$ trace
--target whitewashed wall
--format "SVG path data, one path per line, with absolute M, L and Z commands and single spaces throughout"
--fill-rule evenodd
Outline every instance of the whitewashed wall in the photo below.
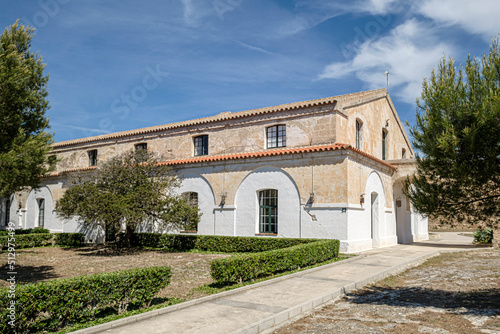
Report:
M 45 199 L 44 208 L 44 228 L 48 229 L 52 232 L 62 232 L 63 228 L 62 225 L 62 221 L 57 218 L 55 214 L 53 198 L 51 192 L 48 187 L 42 186 L 41 188 L 31 191 L 27 198 L 26 207 L 27 210 L 25 224 L 24 228 L 32 228 L 40 226 L 39 218 L 39 214 L 38 199 Z
M 259 213 L 258 192 L 267 189 L 278 189 L 278 237 L 284 237 L 295 238 L 300 236 L 300 230 L 301 210 L 299 193 L 296 185 L 292 178 L 283 170 L 273 167 L 263 167 L 255 170 L 248 174 L 239 186 L 236 196 L 235 204 L 236 208 L 235 215 L 235 226 L 234 235 L 243 236 L 254 236 L 259 233 Z
M 178 194 L 182 194 L 186 192 L 194 192 L 198 193 L 198 206 L 200 210 L 201 216 L 198 226 L 198 233 L 205 235 L 214 235 L 214 212 L 215 200 L 213 191 L 208 181 L 204 177 L 197 173 L 187 173 L 180 175 L 182 182 L 181 187 L 175 190 Z

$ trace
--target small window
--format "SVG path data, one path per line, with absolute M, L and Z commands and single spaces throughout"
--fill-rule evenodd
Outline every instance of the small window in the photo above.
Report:
M 96 166 L 97 164 L 97 150 L 91 150 L 89 151 L 88 152 L 89 162 L 89 166 Z
M 266 132 L 267 138 L 267 148 L 286 147 L 286 125 L 278 125 L 274 126 L 268 127 Z
M 208 154 L 208 135 L 202 135 L 200 136 L 194 137 L 194 154 L 195 156 L 206 155 Z
M 356 120 L 356 148 L 360 150 L 362 149 L 362 123 L 360 120 Z
M 198 193 L 196 192 L 187 192 L 182 194 L 182 197 L 187 200 L 187 204 L 193 207 L 198 208 Z M 183 231 L 198 231 L 197 227 L 198 227 L 196 223 L 189 221 L 184 221 Z
M 278 190 L 274 189 L 267 189 L 259 192 L 259 233 L 266 233 L 277 234 L 278 220 Z
M 382 160 L 386 160 L 387 158 L 387 151 L 386 153 L 387 147 L 387 140 L 388 132 L 386 130 L 382 130 Z
M 38 210 L 39 208 L 38 215 L 38 226 L 43 227 L 44 227 L 45 209 L 45 200 L 43 199 L 38 199 Z
M 402 152 L 402 159 L 406 159 L 406 151 L 403 147 Z
M 136 144 L 135 147 L 136 150 L 147 150 L 147 143 L 138 143 L 140 144 Z

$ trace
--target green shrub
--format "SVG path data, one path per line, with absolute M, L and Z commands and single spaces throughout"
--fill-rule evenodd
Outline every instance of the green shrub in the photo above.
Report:
M 132 245 L 139 247 L 145 247 L 158 248 L 176 251 L 183 251 L 193 249 L 197 249 L 205 251 L 233 253 L 234 252 L 259 252 L 284 248 L 311 242 L 318 241 L 318 239 L 280 238 L 246 237 L 222 236 L 198 235 L 158 234 L 160 233 L 134 233 Z
M 493 229 L 491 228 L 486 229 L 478 228 L 474 233 L 474 241 L 478 243 L 492 243 L 493 235 Z
M 15 327 L 10 327 L 8 315 L 10 311 L 7 306 L 0 308 L 0 317 L 4 320 L 0 324 L 0 333 L 29 333 L 43 331 L 54 331 L 70 324 L 86 322 L 111 311 L 118 313 L 124 312 L 130 304 L 140 307 L 145 305 L 149 306 L 150 302 L 159 291 L 170 283 L 171 271 L 169 267 L 151 267 L 84 276 L 74 278 L 48 281 L 36 284 L 18 285 L 15 292 L 16 301 L 15 308 Z M 0 293 L 0 304 L 4 306 L 10 305 L 9 288 L 1 288 Z
M 326 261 L 338 256 L 340 242 L 337 240 L 322 240 L 287 248 L 268 251 L 252 254 L 243 254 L 234 256 L 230 258 L 211 260 L 211 275 L 215 282 L 220 283 L 226 283 L 244 281 L 271 275 L 285 271 L 292 270 Z
M 142 247 L 159 248 L 166 250 L 173 251 L 185 251 L 190 250 L 195 248 L 196 243 L 197 235 L 186 235 L 170 234 L 148 233 L 134 233 L 132 240 L 132 246 Z
M 72 247 L 80 247 L 84 245 L 85 234 L 81 233 L 58 233 L 56 234 L 55 235 L 55 243 L 56 245 Z
M 234 252 L 261 252 L 265 251 L 291 247 L 296 245 L 318 241 L 318 239 L 281 238 L 246 237 L 222 236 L 209 236 L 199 235 L 197 241 L 196 248 L 202 250 L 208 251 L 225 252 L 229 253 Z
M 39 233 L 43 234 L 47 234 L 51 232 L 47 229 L 46 229 L 39 227 L 35 227 L 37 228 L 21 229 L 17 229 L 14 231 L 15 235 L 35 234 Z M 3 231 L 0 231 L 0 236 L 4 236 L 8 235 L 9 231 L 5 230 L 1 230 Z
M 171 251 L 185 251 L 190 250 L 195 248 L 196 242 L 198 235 L 181 235 L 167 234 L 163 234 L 160 238 L 160 248 Z
M 15 245 L 14 247 L 15 249 L 36 247 L 52 245 L 54 240 L 53 234 L 39 233 L 36 234 L 14 235 L 14 237 L 6 236 L 0 236 L 0 249 L 7 249 L 9 246 L 9 239 L 10 243 Z
M 144 247 L 155 248 L 159 248 L 161 234 L 159 233 L 134 233 L 132 236 L 132 244 L 133 246 L 142 248 Z

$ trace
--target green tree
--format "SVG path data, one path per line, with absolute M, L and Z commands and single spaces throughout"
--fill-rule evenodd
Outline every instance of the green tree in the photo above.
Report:
M 50 127 L 44 113 L 49 109 L 47 85 L 48 75 L 44 76 L 43 71 L 45 66 L 42 62 L 42 58 L 38 53 L 34 53 L 30 50 L 34 29 L 23 25 L 17 21 L 11 26 L 6 28 L 0 36 L 0 117 L 2 125 L 0 129 L 0 197 L 5 197 L 26 187 L 38 187 L 41 176 L 48 172 L 48 162 L 47 153 L 52 142 L 52 135 L 45 131 Z
M 111 158 L 99 166 L 94 173 L 85 177 L 80 176 L 73 186 L 68 189 L 57 203 L 56 208 L 59 216 L 64 219 L 76 217 L 86 226 L 93 228 L 100 227 L 106 231 L 114 231 L 117 244 L 126 247 L 130 246 L 132 234 L 141 223 L 148 229 L 168 230 L 174 228 L 182 229 L 186 226 L 198 225 L 199 217 L 198 208 L 189 205 L 188 201 L 174 192 L 175 188 L 179 187 L 181 180 L 171 173 L 170 167 L 158 163 L 154 155 L 146 150 L 135 150 Z
M 497 39 L 491 45 L 489 54 L 477 58 L 469 56 L 464 67 L 456 67 L 453 60 L 442 59 L 437 70 L 432 72 L 430 78 L 423 80 L 421 98 L 417 100 L 417 114 L 416 125 L 410 131 L 414 138 L 413 145 L 423 153 L 423 158 L 417 157 L 417 173 L 411 183 L 407 182 L 406 192 L 415 208 L 433 218 L 439 217 L 469 222 L 480 223 L 498 227 L 500 204 L 500 49 Z

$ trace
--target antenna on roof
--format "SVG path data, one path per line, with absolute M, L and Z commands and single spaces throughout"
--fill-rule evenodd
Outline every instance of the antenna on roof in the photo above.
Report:
M 387 71 L 385 71 L 387 85 L 386 87 L 388 92 L 389 82 L 389 72 Z

